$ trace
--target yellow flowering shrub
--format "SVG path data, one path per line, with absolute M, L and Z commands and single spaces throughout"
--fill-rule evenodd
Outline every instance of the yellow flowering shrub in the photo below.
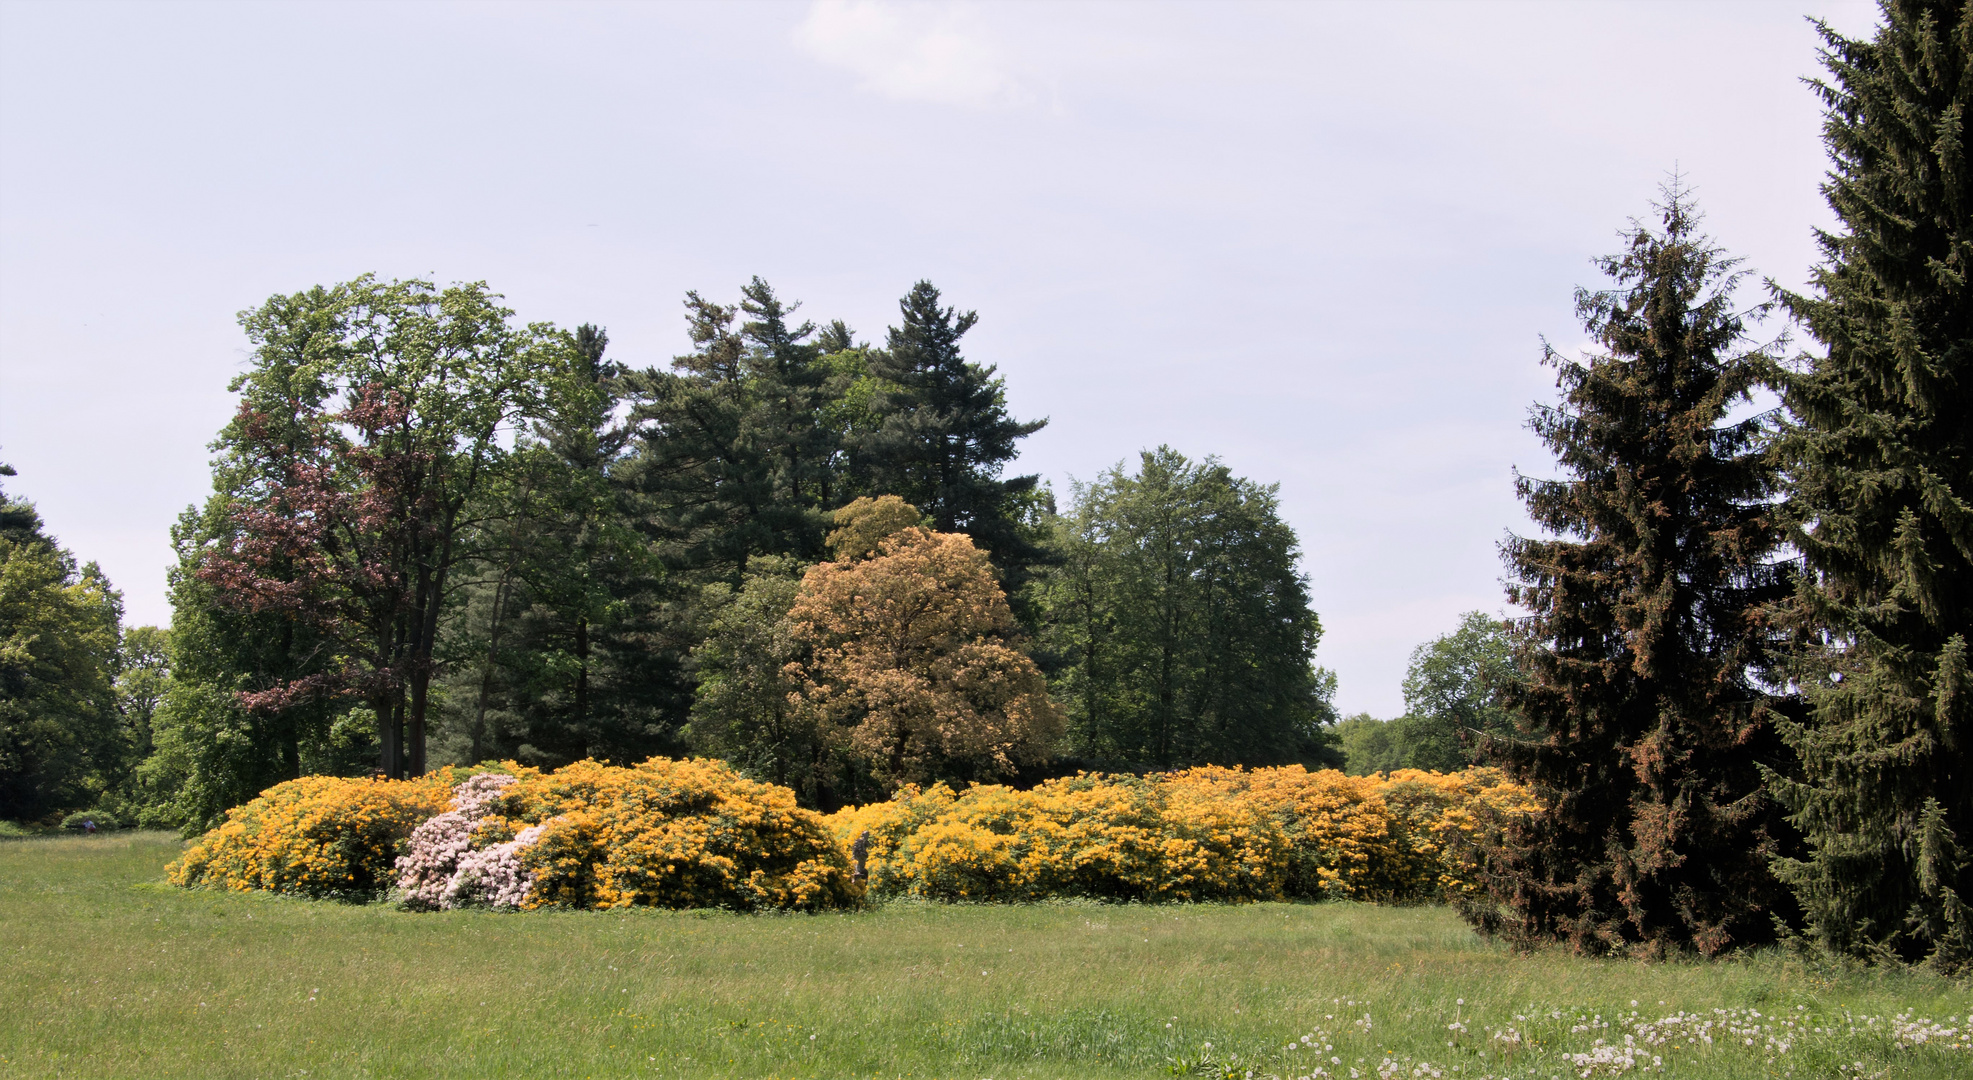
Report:
M 628 769 L 583 760 L 551 773 L 516 768 L 517 782 L 491 804 L 492 813 L 474 832 L 475 843 L 502 841 L 530 824 L 543 826 L 538 839 L 520 854 L 534 881 L 521 907 L 612 908 L 638 906 L 813 910 L 854 904 L 858 898 L 846 854 L 817 814 L 796 806 L 792 790 L 743 778 L 723 761 L 655 758 Z
M 1492 770 L 1362 777 L 1293 767 L 1253 769 L 1207 767 L 1145 777 L 1086 774 L 1046 782 L 1027 792 L 981 784 L 957 794 L 945 785 L 903 787 L 890 802 L 845 809 L 827 821 L 845 847 L 868 832 L 868 886 L 874 893 L 951 900 L 1013 901 L 1065 896 L 1144 900 L 1335 898 L 1400 901 L 1433 898 L 1471 887 L 1477 832 L 1500 815 L 1533 806 L 1523 793 Z
M 1402 840 L 1380 795 L 1377 778 L 1348 776 L 1332 769 L 1312 773 L 1297 765 L 1249 770 L 1206 766 L 1167 775 L 1164 782 L 1187 796 L 1183 806 L 1230 802 L 1249 806 L 1275 823 L 1286 839 L 1279 869 L 1281 884 L 1275 894 L 1304 898 L 1401 899 L 1409 894 L 1407 875 L 1397 865 L 1405 855 Z
M 914 784 L 904 784 L 887 801 L 845 808 L 827 816 L 825 822 L 845 850 L 851 850 L 858 836 L 868 833 L 869 847 L 865 866 L 868 890 L 886 895 L 910 892 L 909 881 L 902 875 L 910 860 L 900 856 L 901 849 L 918 830 L 944 813 L 957 800 L 957 795 L 943 782 L 924 789 Z
M 1480 850 L 1510 816 L 1533 813 L 1541 807 L 1527 788 L 1509 781 L 1499 769 L 1479 766 L 1451 774 L 1409 769 L 1393 771 L 1383 782 L 1383 797 L 1403 826 L 1415 876 L 1431 878 L 1424 891 L 1451 901 L 1480 892 Z
M 1025 793 L 997 785 L 976 785 L 957 795 L 940 784 L 928 790 L 904 788 L 893 802 L 844 810 L 831 817 L 831 826 L 845 845 L 869 830 L 868 880 L 873 891 L 950 900 L 1021 900 L 1068 895 L 1147 900 L 1238 899 L 1279 894 L 1287 837 L 1274 818 L 1248 802 L 1205 787 L 1174 784 L 1164 777 L 1082 775 L 1049 781 Z
M 446 808 L 454 776 L 447 770 L 412 781 L 397 781 L 314 776 L 279 783 L 248 803 L 228 811 L 226 822 L 204 835 L 166 870 L 169 882 L 180 886 L 269 891 L 317 898 L 370 899 L 394 882 L 393 864 L 414 827 Z

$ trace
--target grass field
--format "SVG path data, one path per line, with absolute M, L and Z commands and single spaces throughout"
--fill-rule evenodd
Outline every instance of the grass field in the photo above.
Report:
M 1630 1034 L 1634 1071 L 1673 1076 L 1973 1076 L 1973 987 L 1915 973 L 1847 970 L 1778 953 L 1723 964 L 1592 962 L 1557 954 L 1521 958 L 1476 939 L 1447 910 L 1334 904 L 1157 907 L 1078 905 L 999 907 L 904 905 L 830 916 L 739 916 L 716 913 L 405 913 L 384 905 L 357 906 L 171 889 L 159 880 L 180 842 L 161 833 L 0 841 L 0 1075 L 97 1077 L 506 1076 L 551 1077 L 1088 1077 L 1168 1075 L 1178 1063 L 1209 1075 L 1415 1077 L 1610 1075 Z M 1911 1019 L 1894 1031 L 1900 1012 L 1938 1022 L 1921 1045 Z M 1610 1065 L 1574 1062 L 1602 1038 Z M 1639 1027 L 1676 1013 L 1704 1018 Z M 1520 1043 L 1491 1036 L 1511 1027 Z

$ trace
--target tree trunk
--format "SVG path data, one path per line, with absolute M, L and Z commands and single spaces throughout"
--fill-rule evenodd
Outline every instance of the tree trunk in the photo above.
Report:
M 385 776 L 393 779 L 400 778 L 402 770 L 401 739 L 401 710 L 394 696 L 373 701 L 372 706 L 377 721 L 380 750 L 379 770 Z
M 496 588 L 488 648 L 483 666 L 474 723 L 471 735 L 471 755 L 474 764 L 484 759 L 485 719 L 490 695 L 491 679 L 501 633 L 504 627 L 504 611 L 511 579 L 508 571 L 504 571 Z
M 577 731 L 585 733 L 585 748 L 589 750 L 587 735 L 587 724 L 589 708 L 589 664 L 590 650 L 589 625 L 585 614 L 577 617 L 575 631 L 575 651 L 578 662 L 574 700 L 574 721 Z
M 426 738 L 425 723 L 430 676 L 429 670 L 420 670 L 413 675 L 411 691 L 411 706 L 407 729 L 406 763 L 409 777 L 423 776 L 426 771 Z

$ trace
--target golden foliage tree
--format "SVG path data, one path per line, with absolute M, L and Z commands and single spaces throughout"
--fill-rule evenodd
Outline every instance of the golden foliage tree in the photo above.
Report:
M 910 526 L 888 534 L 864 558 L 856 558 L 861 542 L 838 545 L 839 560 L 810 568 L 788 619 L 794 637 L 809 647 L 808 659 L 797 664 L 800 702 L 886 785 L 1005 776 L 1020 765 L 1044 759 L 1063 729 L 1062 715 L 1047 694 L 1045 678 L 1014 642 L 1015 622 L 986 554 L 964 535 Z M 864 532 L 839 518 L 844 540 Z

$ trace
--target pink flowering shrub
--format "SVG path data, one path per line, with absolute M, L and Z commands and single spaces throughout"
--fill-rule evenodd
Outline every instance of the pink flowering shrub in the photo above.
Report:
M 481 902 L 515 909 L 525 897 L 533 878 L 521 865 L 520 852 L 541 836 L 541 827 L 528 828 L 511 839 L 475 851 L 474 836 L 498 799 L 517 783 L 516 776 L 482 772 L 455 786 L 450 808 L 419 825 L 411 834 L 409 852 L 395 860 L 402 903 L 411 908 L 451 910 Z
M 538 841 L 550 823 L 523 828 L 513 839 L 476 851 L 470 851 L 459 858 L 457 870 L 446 885 L 438 906 L 442 908 L 456 908 L 475 903 L 484 903 L 497 907 L 518 909 L 526 898 L 536 875 L 524 866 L 522 853 Z

